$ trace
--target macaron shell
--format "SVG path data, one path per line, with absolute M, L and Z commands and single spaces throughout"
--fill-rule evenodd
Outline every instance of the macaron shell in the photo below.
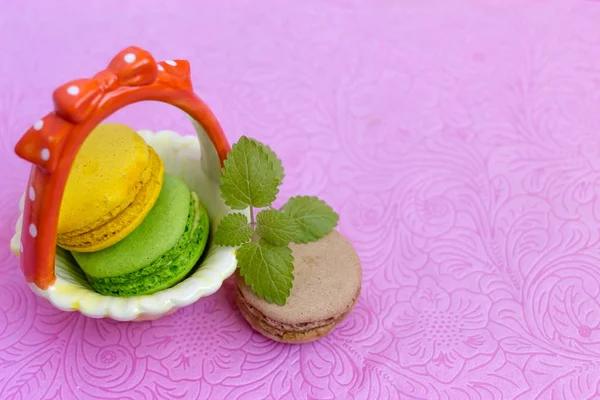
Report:
M 161 192 L 154 206 L 140 225 L 128 236 L 114 245 L 103 250 L 91 253 L 83 252 L 73 252 L 74 257 L 86 274 L 96 278 L 102 278 L 119 276 L 137 271 L 152 263 L 176 245 L 186 228 L 190 207 L 190 191 L 186 184 L 178 178 L 165 174 Z
M 92 224 L 119 207 L 128 199 L 133 199 L 139 188 L 135 189 L 148 165 L 150 156 L 147 145 L 143 139 L 136 131 L 122 124 L 102 124 L 95 128 L 82 145 L 72 166 L 63 197 L 61 205 L 58 228 L 58 234 L 76 231 Z
M 129 235 L 139 226 L 156 203 L 163 185 L 164 175 L 164 166 L 160 158 L 152 148 L 148 146 L 150 157 L 149 163 L 143 175 L 144 180 L 132 189 L 132 200 L 126 201 L 120 206 L 96 221 L 95 226 L 88 226 L 76 231 L 59 234 L 57 240 L 60 247 L 73 251 L 86 252 L 96 252 L 114 245 Z
M 294 258 L 294 283 L 285 306 L 270 303 L 260 298 L 247 286 L 242 278 L 238 276 L 238 304 L 242 305 L 241 309 L 253 327 L 261 332 L 277 336 L 281 342 L 286 337 L 296 337 L 300 340 L 313 340 L 328 332 L 347 316 L 353 307 L 360 293 L 362 276 L 362 270 L 360 260 L 351 243 L 338 232 L 334 231 L 318 241 L 306 244 L 290 244 Z M 270 330 L 255 327 L 263 325 Z M 254 320 L 260 320 L 260 325 Z
M 104 295 L 125 297 L 151 294 L 170 287 L 183 280 L 194 267 L 204 251 L 207 242 L 209 231 L 209 221 L 208 214 L 201 204 L 196 193 L 191 192 L 190 210 L 184 233 L 179 239 L 176 245 L 153 262 L 141 269 L 134 272 L 114 277 L 96 278 L 87 275 L 88 280 L 94 289 Z
M 208 240 L 209 228 L 209 220 L 207 211 L 199 204 L 199 200 L 194 192 L 193 195 L 196 202 L 196 218 L 194 230 L 195 231 L 187 244 L 186 248 L 179 253 L 179 255 L 172 260 L 172 264 L 180 267 L 174 273 L 173 271 L 168 279 L 164 279 L 161 283 L 157 285 L 153 283 L 151 277 L 147 277 L 143 284 L 146 289 L 135 294 L 143 295 L 150 294 L 171 287 L 184 279 L 196 265 L 204 252 Z M 166 268 L 164 265 L 162 268 Z

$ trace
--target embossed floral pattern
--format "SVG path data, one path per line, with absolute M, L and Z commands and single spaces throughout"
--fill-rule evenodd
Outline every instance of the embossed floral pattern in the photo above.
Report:
M 240 345 L 250 337 L 250 333 L 247 329 L 243 329 L 239 314 L 234 312 L 229 304 L 217 304 L 215 298 L 202 300 L 197 309 L 187 307 L 172 316 L 152 322 L 143 333 L 141 339 L 141 344 L 136 351 L 137 357 L 156 357 L 174 380 L 189 379 L 203 379 L 212 384 L 221 383 L 224 379 L 241 375 L 241 368 L 243 360 L 243 351 Z
M 460 289 L 450 293 L 440 288 L 430 277 L 424 277 L 408 301 L 399 303 L 392 307 L 391 313 L 385 316 L 384 323 L 397 340 L 396 344 L 397 360 L 402 367 L 425 366 L 430 375 L 441 382 L 451 382 L 462 372 L 466 361 L 482 354 L 494 354 L 497 344 L 487 327 L 490 304 L 490 298 Z
M 483 0 L 413 1 L 306 0 L 293 2 L 236 0 L 197 2 L 152 1 L 143 4 L 112 0 L 89 2 L 65 0 L 59 10 L 48 1 L 2 2 L 0 17 L 0 50 L 4 56 L 0 65 L 0 223 L 0 343 L 0 399 L 134 399 L 278 399 L 545 400 L 600 399 L 600 29 L 600 2 L 591 0 L 528 2 Z M 59 83 L 99 70 L 115 52 L 130 44 L 145 46 L 161 57 L 190 59 L 195 91 L 212 107 L 232 142 L 246 134 L 270 144 L 282 158 L 287 172 L 280 199 L 300 193 L 320 195 L 341 214 L 339 229 L 354 243 L 364 266 L 362 293 L 353 311 L 333 333 L 319 342 L 298 346 L 275 343 L 252 331 L 235 308 L 235 288 L 231 279 L 215 294 L 158 321 L 135 323 L 95 320 L 55 309 L 30 291 L 8 246 L 29 168 L 12 154 L 16 139 L 48 110 L 51 93 Z M 110 118 L 140 129 L 192 131 L 188 119 L 178 110 L 157 103 L 133 104 Z

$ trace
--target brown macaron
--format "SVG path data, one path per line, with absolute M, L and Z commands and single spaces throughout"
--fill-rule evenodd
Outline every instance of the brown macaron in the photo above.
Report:
M 290 244 L 294 260 L 294 281 L 290 296 L 284 306 L 270 303 L 258 297 L 245 283 L 243 278 L 236 273 L 237 287 L 236 303 L 241 312 L 252 327 L 264 336 L 276 341 L 290 343 L 306 343 L 322 338 L 331 332 L 351 311 L 359 296 L 361 288 L 362 270 L 359 258 L 351 243 L 336 230 L 318 241 L 305 244 Z

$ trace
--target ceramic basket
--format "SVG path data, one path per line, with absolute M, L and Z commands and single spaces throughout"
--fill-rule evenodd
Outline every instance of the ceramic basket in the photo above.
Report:
M 132 103 L 148 100 L 164 102 L 178 107 L 189 114 L 198 136 L 183 136 L 171 131 L 152 132 L 140 131 L 142 136 L 162 158 L 166 173 L 182 178 L 198 195 L 209 212 L 212 232 L 217 227 L 221 218 L 231 211 L 223 202 L 220 196 L 219 185 L 221 166 L 230 148 L 219 124 L 209 108 L 193 93 L 188 62 L 184 60 L 170 60 L 158 62 L 146 51 L 136 47 L 131 47 L 122 51 L 112 60 L 107 69 L 88 79 L 75 80 L 58 88 L 53 95 L 55 110 L 34 124 L 19 141 L 15 150 L 18 155 L 33 164 L 28 185 L 20 203 L 21 213 L 11 245 L 12 251 L 20 257 L 21 267 L 27 281 L 34 292 L 47 299 L 57 308 L 67 311 L 78 311 L 90 317 L 130 321 L 154 319 L 172 312 L 218 290 L 222 284 L 236 269 L 235 249 L 215 246 L 210 238 L 200 264 L 188 278 L 174 286 L 151 295 L 122 298 L 101 295 L 93 290 L 87 282 L 82 271 L 68 252 L 55 246 L 58 214 L 66 180 L 77 151 L 89 133 L 100 123 L 116 111 Z

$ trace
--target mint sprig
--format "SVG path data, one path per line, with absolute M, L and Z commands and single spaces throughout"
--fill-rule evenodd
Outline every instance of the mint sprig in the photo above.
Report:
M 275 200 L 284 176 L 284 171 L 281 161 L 269 147 L 255 140 L 243 136 L 232 148 L 224 164 L 220 188 L 222 197 L 227 205 L 235 210 L 249 209 L 250 219 L 241 213 L 232 213 L 222 218 L 215 235 L 215 243 L 220 246 L 239 247 L 236 252 L 236 256 L 241 275 L 249 287 L 261 298 L 284 306 L 293 285 L 293 258 L 289 243 L 305 243 L 318 240 L 332 231 L 337 224 L 339 217 L 331 207 L 317 197 L 299 196 L 290 198 L 281 210 L 272 209 L 271 205 Z M 255 215 L 256 209 L 262 210 Z

